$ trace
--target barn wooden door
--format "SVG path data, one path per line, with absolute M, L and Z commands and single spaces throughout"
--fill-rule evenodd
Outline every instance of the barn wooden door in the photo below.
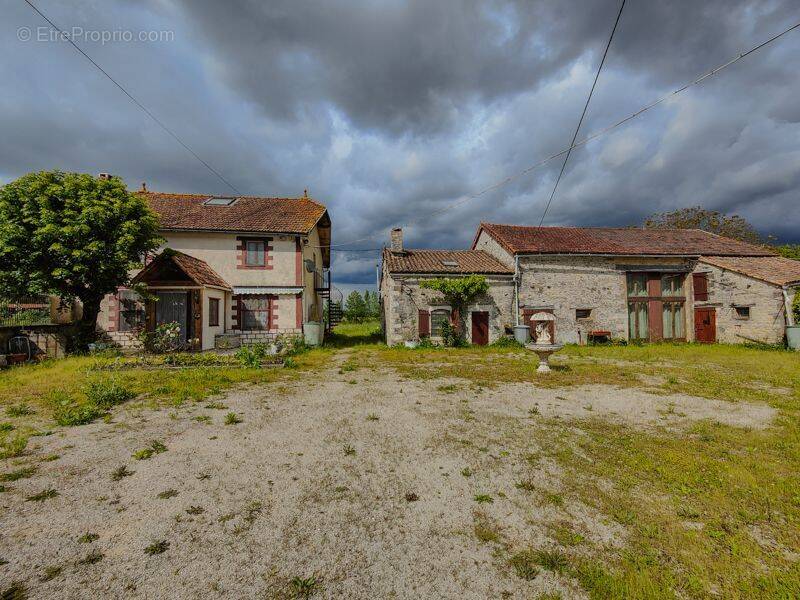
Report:
M 471 313 L 472 331 L 472 343 L 478 345 L 487 345 L 489 341 L 489 313 L 485 311 L 474 311 Z
M 694 317 L 695 327 L 695 341 L 705 343 L 712 343 L 716 342 L 716 313 L 714 308 L 696 308 Z

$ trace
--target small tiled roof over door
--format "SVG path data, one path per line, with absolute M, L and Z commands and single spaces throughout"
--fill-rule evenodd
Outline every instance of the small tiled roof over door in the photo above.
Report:
M 231 290 L 230 285 L 209 266 L 205 261 L 184 253 L 170 249 L 166 249 L 156 257 L 141 271 L 133 278 L 132 283 L 157 283 L 158 273 L 162 271 L 165 263 L 174 263 L 195 285 L 216 287 Z

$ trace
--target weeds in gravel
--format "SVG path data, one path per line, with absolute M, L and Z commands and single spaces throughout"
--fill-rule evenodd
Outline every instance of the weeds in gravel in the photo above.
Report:
M 28 436 L 18 433 L 10 438 L 4 438 L 0 439 L 0 459 L 16 457 L 20 456 L 24 453 L 28 443 Z
M 407 492 L 404 497 L 407 502 L 415 502 L 419 500 L 419 496 L 414 492 Z
M 132 457 L 137 460 L 146 460 L 150 458 L 155 454 L 165 452 L 168 448 L 159 440 L 152 440 L 147 447 L 140 449 L 133 453 Z
M 524 491 L 531 492 L 535 491 L 536 487 L 534 483 L 530 480 L 521 480 L 523 481 L 516 482 L 515 485 L 516 488 Z
M 480 504 L 485 503 L 493 503 L 494 501 L 492 496 L 487 494 L 479 494 L 474 496 L 474 501 Z
M 59 459 L 61 455 L 55 454 L 51 454 L 53 455 L 48 455 L 42 458 L 42 462 L 51 462 Z
M 157 494 L 157 499 L 169 499 L 175 497 L 180 493 L 174 489 L 167 489 Z
M 90 565 L 95 564 L 99 562 L 104 558 L 104 554 L 97 549 L 93 549 L 83 558 L 78 560 L 77 563 L 79 565 Z
M 40 582 L 46 582 L 51 580 L 59 576 L 62 572 L 63 568 L 60 566 L 49 566 L 45 568 L 43 573 L 40 577 Z
M 346 444 L 343 448 L 343 452 L 345 456 L 353 456 L 356 454 L 356 450 L 352 445 L 348 444 Z
M 569 567 L 569 560 L 563 552 L 557 549 L 536 550 L 533 555 L 536 563 L 547 570 L 561 574 L 565 573 Z
M 367 415 L 366 420 L 369 421 L 378 421 L 379 419 L 378 415 L 374 413 L 371 413 Z
M 21 417 L 28 416 L 34 414 L 34 412 L 26 403 L 20 403 L 15 405 L 8 407 L 5 412 L 8 417 L 16 418 Z
M 99 539 L 99 535 L 95 533 L 88 533 L 88 532 L 77 538 L 77 542 L 82 544 L 85 543 L 91 543 Z
M 164 540 L 159 540 L 147 546 L 144 550 L 145 554 L 152 556 L 162 554 L 168 549 L 170 545 L 168 541 Z
M 208 415 L 199 415 L 194 417 L 193 416 L 193 420 L 197 422 L 205 424 L 210 423 L 212 422 L 212 418 Z
M 293 598 L 309 598 L 320 590 L 320 581 L 315 576 L 303 577 L 295 576 L 290 582 L 291 589 Z
M 59 492 L 51 488 L 49 488 L 31 496 L 26 497 L 25 501 L 42 502 L 59 496 Z
M 6 433 L 11 431 L 15 429 L 15 427 L 12 423 L 8 422 L 3 422 L 1 423 L 0 424 L 0 433 Z
M 479 541 L 485 543 L 500 543 L 502 538 L 498 528 L 491 523 L 483 516 L 476 516 L 476 520 L 474 526 L 474 534 Z
M 512 555 L 507 563 L 513 568 L 515 573 L 519 578 L 530 581 L 536 578 L 539 573 L 536 560 L 535 553 L 530 550 L 523 550 Z
M 31 477 L 37 472 L 37 466 L 29 466 L 27 467 L 23 467 L 14 471 L 2 474 L 0 474 L 0 481 L 5 482 L 11 482 Z
M 205 408 L 210 409 L 220 410 L 224 410 L 228 408 L 226 405 L 220 402 L 210 402 L 205 405 Z
M 29 597 L 28 594 L 27 588 L 24 583 L 18 582 L 14 582 L 7 588 L 3 589 L 0 593 L 0 599 L 5 600 L 25 600 Z
M 470 477 L 475 473 L 468 467 L 466 467 L 461 470 L 461 475 L 465 477 Z
M 199 515 L 204 513 L 204 508 L 200 506 L 190 506 L 187 510 L 186 508 L 186 513 L 187 513 L 191 515 Z
M 224 425 L 235 425 L 243 422 L 243 420 L 234 413 L 230 412 L 226 414 L 224 421 Z
M 129 471 L 124 464 L 116 469 L 112 472 L 111 477 L 113 481 L 119 481 L 126 477 L 132 476 L 136 472 L 132 471 Z

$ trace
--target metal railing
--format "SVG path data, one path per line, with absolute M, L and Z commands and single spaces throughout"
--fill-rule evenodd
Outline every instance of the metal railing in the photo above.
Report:
M 0 327 L 5 326 L 23 326 L 44 325 L 53 324 L 51 313 L 51 299 L 47 296 L 25 296 L 16 298 L 0 298 Z

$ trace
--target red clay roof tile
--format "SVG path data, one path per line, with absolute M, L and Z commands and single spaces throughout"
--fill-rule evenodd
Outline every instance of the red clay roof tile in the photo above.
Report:
M 508 267 L 486 252 L 479 250 L 429 250 L 407 249 L 401 254 L 397 254 L 386 248 L 383 252 L 383 260 L 389 272 L 398 273 L 463 274 L 514 274 L 513 268 Z
M 766 248 L 720 236 L 697 229 L 662 229 L 583 227 L 538 227 L 481 223 L 473 247 L 482 231 L 486 231 L 504 248 L 512 254 L 585 254 L 697 256 L 701 255 L 752 256 L 769 256 L 775 254 Z

